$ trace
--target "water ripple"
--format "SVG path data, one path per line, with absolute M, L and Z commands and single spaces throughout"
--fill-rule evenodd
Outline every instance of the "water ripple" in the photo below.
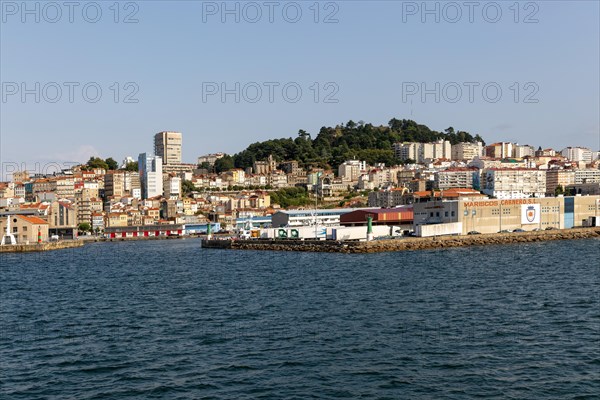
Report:
M 593 399 L 600 391 L 600 250 L 597 240 L 588 240 L 367 255 L 217 251 L 200 249 L 198 240 L 94 244 L 81 248 L 49 253 L 0 255 L 0 399 L 207 399 L 406 398 Z

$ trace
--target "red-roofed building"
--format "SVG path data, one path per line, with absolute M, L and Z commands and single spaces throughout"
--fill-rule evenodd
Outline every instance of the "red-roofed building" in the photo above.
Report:
M 48 241 L 49 227 L 48 222 L 36 216 L 16 215 L 8 215 L 8 216 L 0 218 L 0 231 L 3 235 L 6 232 L 7 218 L 11 218 L 10 227 L 11 233 L 13 234 L 18 244 L 28 244 L 37 243 L 39 239 L 43 242 Z
M 405 206 L 401 207 L 384 209 L 380 208 L 374 209 L 360 209 L 341 215 L 340 220 L 340 224 L 346 226 L 361 226 L 367 224 L 367 217 L 372 216 L 372 225 L 382 225 L 405 226 L 410 227 L 413 223 L 413 210 L 412 206 Z

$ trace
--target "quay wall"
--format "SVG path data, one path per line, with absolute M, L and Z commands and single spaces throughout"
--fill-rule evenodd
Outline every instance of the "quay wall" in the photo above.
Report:
M 421 238 L 406 238 L 382 240 L 367 242 L 345 241 L 283 240 L 202 240 L 202 247 L 212 249 L 256 250 L 277 251 L 331 252 L 344 253 L 368 253 L 405 251 L 444 248 L 484 245 L 495 245 L 521 243 L 527 243 L 556 240 L 568 240 L 592 238 L 600 238 L 600 227 L 593 228 L 581 228 L 565 230 L 557 230 L 530 232 L 458 236 L 449 236 Z
M 0 246 L 0 253 L 5 253 L 14 252 L 18 253 L 25 252 L 35 252 L 56 250 L 81 247 L 84 245 L 84 242 L 80 240 L 67 240 L 69 241 L 49 242 L 41 243 L 8 245 Z

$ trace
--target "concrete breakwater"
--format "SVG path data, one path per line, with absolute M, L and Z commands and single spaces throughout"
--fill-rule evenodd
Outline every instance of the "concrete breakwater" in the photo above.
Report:
M 0 246 L 0 253 L 8 253 L 35 252 L 57 250 L 64 249 L 82 247 L 84 244 L 84 242 L 80 240 L 66 240 L 68 241 L 48 242 L 42 243 L 24 244 L 8 245 Z
M 431 238 L 407 238 L 383 240 L 377 240 L 369 242 L 324 241 L 306 240 L 202 240 L 202 247 L 211 249 L 257 250 L 278 251 L 328 252 L 345 253 L 365 253 L 405 251 L 444 248 L 484 245 L 493 245 L 517 243 L 526 243 L 556 240 L 567 240 L 593 238 L 600 238 L 600 227 L 593 228 L 581 228 L 565 230 L 558 230 L 479 235 L 459 236 L 447 236 Z

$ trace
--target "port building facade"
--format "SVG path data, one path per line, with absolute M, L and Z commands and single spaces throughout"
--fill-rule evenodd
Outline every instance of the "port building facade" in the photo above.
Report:
M 586 226 L 587 220 L 591 217 L 600 217 L 600 196 L 574 196 L 568 197 L 513 199 L 484 199 L 434 200 L 426 202 L 413 204 L 414 226 L 429 224 L 446 224 L 462 222 L 462 235 L 474 231 L 481 233 L 495 233 L 506 230 L 522 229 L 527 231 L 538 230 L 544 230 L 548 228 L 563 229 Z

